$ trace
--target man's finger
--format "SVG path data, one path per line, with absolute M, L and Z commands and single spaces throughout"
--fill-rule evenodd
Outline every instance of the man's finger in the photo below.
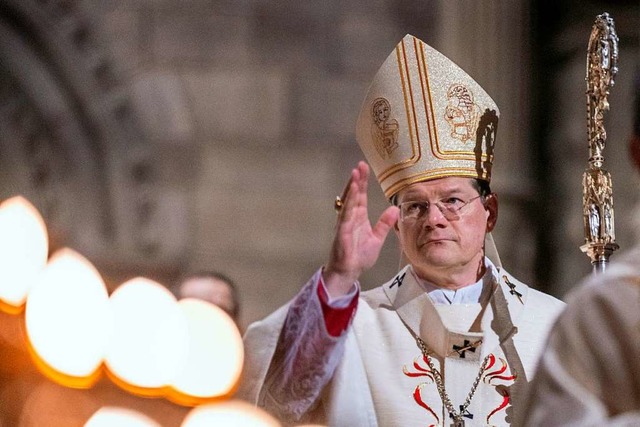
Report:
M 384 240 L 388 234 L 390 229 L 395 225 L 399 217 L 399 209 L 395 206 L 390 206 L 383 212 L 378 221 L 372 230 L 373 234 L 380 240 Z

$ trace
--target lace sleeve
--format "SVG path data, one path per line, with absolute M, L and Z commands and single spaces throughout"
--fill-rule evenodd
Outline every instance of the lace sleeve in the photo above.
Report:
M 301 290 L 290 305 L 281 335 L 270 367 L 266 377 L 264 391 L 260 405 L 283 421 L 300 421 L 317 406 L 320 394 L 331 378 L 344 352 L 346 332 L 334 338 L 327 331 L 317 290 L 320 277 L 319 270 Z

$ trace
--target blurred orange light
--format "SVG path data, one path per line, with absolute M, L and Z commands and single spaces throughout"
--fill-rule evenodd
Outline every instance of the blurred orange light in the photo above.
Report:
M 45 223 L 36 208 L 23 197 L 17 196 L 0 203 L 0 266 L 0 308 L 11 313 L 19 312 L 23 307 L 29 290 L 34 284 L 47 261 L 48 249 L 48 237 Z
M 64 248 L 55 253 L 43 271 L 38 281 L 28 294 L 25 316 L 26 329 L 30 344 L 39 367 L 44 368 L 44 373 L 66 386 L 85 387 L 91 384 L 97 377 L 113 328 L 113 319 L 109 304 L 106 287 L 100 275 L 90 262 L 73 250 Z
M 186 320 L 173 295 L 163 286 L 148 279 L 138 277 L 122 284 L 110 297 L 115 319 L 115 333 L 106 356 L 105 363 L 109 371 L 119 385 L 133 392 L 144 395 L 159 395 L 176 375 L 184 362 L 187 346 L 187 329 Z
M 164 286 L 145 278 L 135 278 L 123 284 L 109 297 L 104 281 L 93 265 L 83 256 L 68 248 L 58 250 L 47 263 L 49 241 L 45 223 L 35 207 L 22 197 L 15 197 L 0 204 L 0 309 L 13 315 L 25 309 L 24 323 L 28 340 L 27 345 L 36 366 L 51 380 L 66 387 L 91 388 L 104 370 L 122 389 L 144 396 L 163 396 L 178 404 L 194 406 L 208 404 L 189 414 L 183 426 L 215 425 L 236 426 L 280 426 L 277 421 L 264 412 L 244 402 L 222 402 L 235 391 L 244 362 L 242 337 L 233 320 L 217 306 L 201 300 L 185 299 L 179 302 Z M 96 412 L 86 423 L 85 427 L 117 426 L 154 427 L 160 425 L 143 415 L 127 409 L 105 407 Z
M 248 403 L 236 400 L 204 405 L 194 408 L 187 416 L 180 427 L 207 427 L 214 426 L 237 427 L 277 427 L 282 425 L 276 419 L 264 411 Z
M 218 307 L 210 303 L 195 299 L 188 298 L 180 300 L 178 304 L 183 311 L 187 320 L 189 336 L 189 342 L 187 358 L 182 370 L 172 383 L 175 393 L 169 396 L 180 403 L 194 404 L 231 394 L 240 376 L 243 366 L 244 352 L 242 338 L 234 322 L 228 314 Z
M 90 419 L 84 424 L 84 427 L 160 427 L 160 424 L 151 419 L 145 415 L 133 410 L 117 407 L 103 407 L 94 413 Z

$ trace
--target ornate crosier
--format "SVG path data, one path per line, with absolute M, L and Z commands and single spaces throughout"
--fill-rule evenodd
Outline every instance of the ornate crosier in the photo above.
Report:
M 610 173 L 603 168 L 604 159 L 603 152 L 607 135 L 604 126 L 603 115 L 609 108 L 607 98 L 617 72 L 618 50 L 618 40 L 613 20 L 606 12 L 596 17 L 589 40 L 586 73 L 587 121 L 589 148 L 589 166 L 583 174 L 583 213 L 585 237 L 585 244 L 579 248 L 590 257 L 595 273 L 604 271 L 610 255 L 620 247 L 615 242 L 612 182 Z

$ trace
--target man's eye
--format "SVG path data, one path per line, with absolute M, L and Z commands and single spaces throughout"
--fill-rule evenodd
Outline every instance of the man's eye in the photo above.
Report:
M 406 213 L 410 214 L 423 212 L 425 209 L 425 204 L 421 202 L 407 202 L 409 203 L 405 203 L 405 209 Z
M 465 203 L 462 200 L 456 197 L 450 197 L 443 200 L 442 201 L 443 204 L 448 207 L 456 207 L 461 206 Z

